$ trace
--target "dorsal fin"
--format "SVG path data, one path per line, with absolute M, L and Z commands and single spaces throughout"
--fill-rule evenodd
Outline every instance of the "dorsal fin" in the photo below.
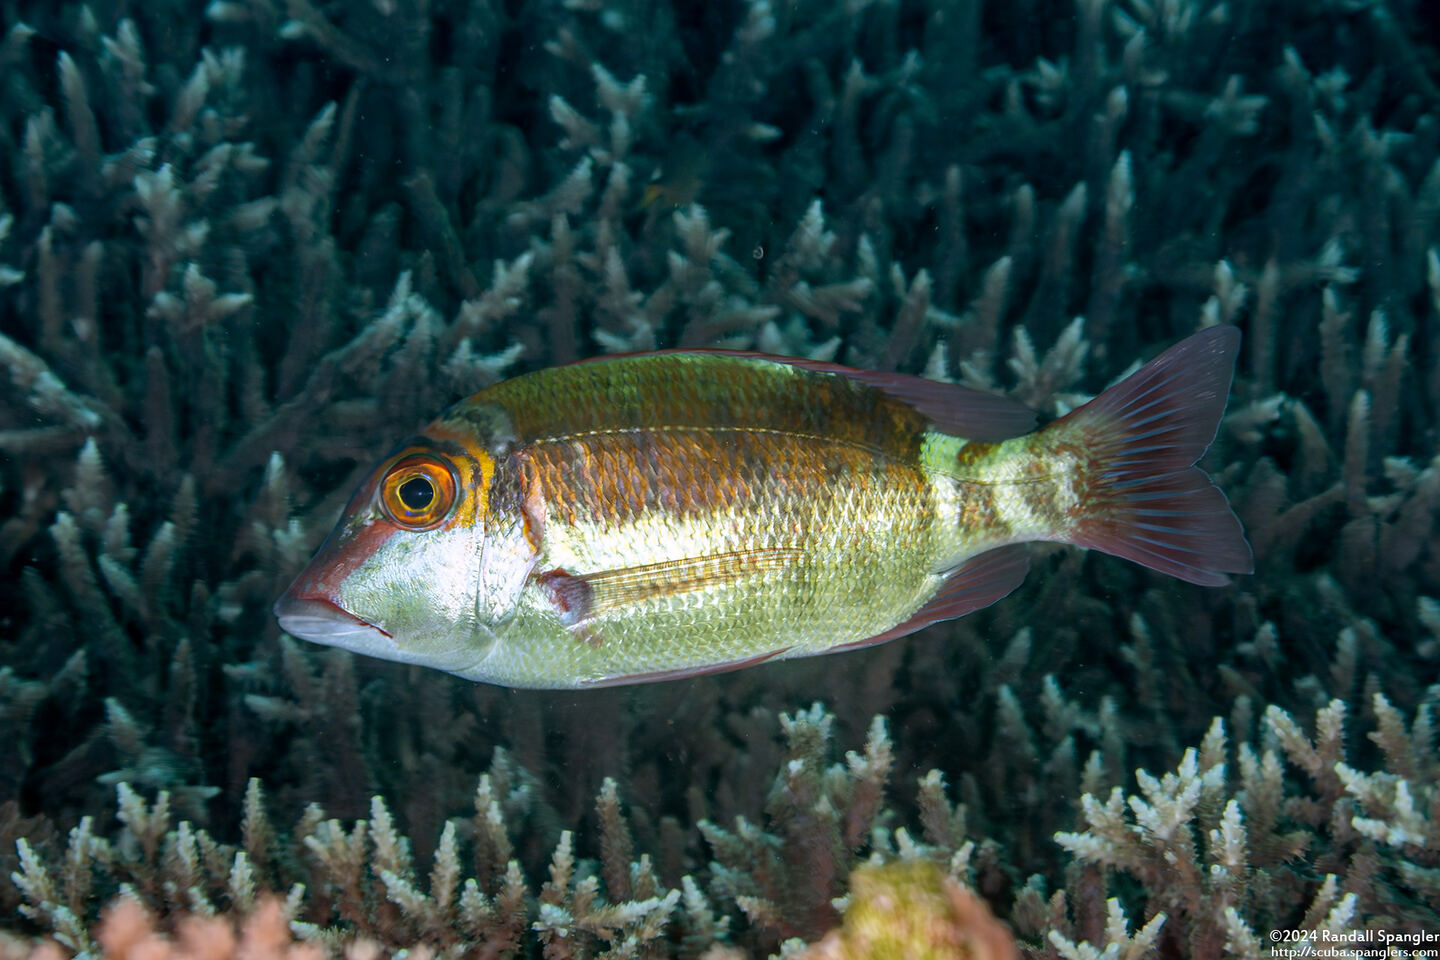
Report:
M 907 404 L 932 421 L 936 429 L 966 439 L 991 442 L 1020 436 L 1034 429 L 1037 418 L 1033 410 L 1011 399 L 956 385 L 900 373 L 862 370 L 831 362 L 773 355 L 754 351 L 676 348 L 646 353 L 614 354 L 590 358 L 579 362 L 590 363 L 623 358 L 680 354 L 705 354 L 758 360 L 788 365 L 815 372 L 845 377 L 876 389 Z

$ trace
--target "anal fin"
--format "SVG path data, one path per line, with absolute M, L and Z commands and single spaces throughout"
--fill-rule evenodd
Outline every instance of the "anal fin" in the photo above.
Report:
M 1028 570 L 1028 553 L 1024 545 L 1016 544 L 994 549 L 967 560 L 949 576 L 935 595 L 908 619 L 884 632 L 862 640 L 831 648 L 836 651 L 862 648 L 879 644 L 910 634 L 934 623 L 957 618 L 986 607 L 1008 595 L 1023 581 Z

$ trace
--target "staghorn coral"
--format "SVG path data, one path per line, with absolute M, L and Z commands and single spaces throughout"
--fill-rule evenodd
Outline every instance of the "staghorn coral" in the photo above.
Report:
M 186 820 L 172 825 L 169 796 L 163 792 L 149 805 L 126 784 L 118 786 L 120 833 L 113 841 L 94 836 L 88 819 L 71 833 L 58 876 L 25 840 L 19 841 L 20 865 L 12 880 L 25 898 L 24 913 L 52 930 L 58 942 L 80 953 L 95 949 L 87 917 L 92 895 L 119 887 L 132 904 L 143 900 L 166 915 L 212 914 L 219 906 L 243 914 L 268 901 L 261 911 L 282 910 L 296 936 L 334 950 L 360 937 L 390 948 L 423 942 L 444 956 L 514 954 L 526 942 L 539 942 L 546 957 L 651 956 L 646 943 L 673 934 L 688 957 L 726 938 L 727 925 L 691 875 L 667 889 L 648 853 L 635 858 L 630 827 L 621 811 L 615 783 L 607 780 L 598 798 L 600 862 L 577 860 L 572 832 L 562 830 L 549 861 L 548 880 L 536 890 L 528 884 L 514 853 L 511 831 L 524 822 L 529 791 L 514 785 L 527 778 L 501 753 L 477 785 L 474 818 L 462 828 L 448 821 L 436 846 L 427 882 L 419 880 L 411 841 L 398 831 L 384 799 L 373 797 L 369 816 L 347 827 L 312 804 L 289 838 L 271 827 L 258 780 L 247 789 L 241 844 L 221 844 Z M 856 791 L 847 807 L 847 821 L 863 832 L 864 818 L 879 812 L 883 774 L 867 773 L 867 763 L 883 765 L 884 733 L 878 719 L 864 760 L 850 756 Z M 807 715 L 786 721 L 792 740 L 803 739 L 814 763 L 827 760 L 829 718 L 817 704 Z M 789 860 L 794 870 L 838 855 L 839 851 L 807 849 Z M 473 850 L 473 876 L 462 881 L 461 832 Z M 734 845 L 717 838 L 715 848 L 739 866 Z M 793 784 L 798 773 L 790 763 L 776 790 Z M 108 956 L 117 953 L 104 939 L 113 919 L 97 935 Z M 792 812 L 776 810 L 777 822 L 790 824 Z M 264 896 L 285 893 L 283 908 Z M 184 941 L 186 920 L 177 924 Z
M 1015 924 L 1032 956 L 1130 955 L 1218 942 L 1199 934 L 1195 896 L 1230 897 L 1235 951 L 1276 916 L 1276 889 L 1331 910 L 1353 892 L 1356 924 L 1433 923 L 1426 739 L 1436 647 L 1440 266 L 1435 57 L 1417 2 L 1240 5 L 1200 2 L 668 4 L 541 1 L 94 3 L 9 4 L 0 51 L 0 576 L 0 873 L 24 875 L 16 839 L 58 876 L 66 836 L 91 817 L 78 850 L 117 851 L 91 890 L 157 869 L 146 895 L 161 916 L 192 909 L 190 887 L 145 860 L 145 830 L 155 856 L 192 849 L 204 897 L 226 910 L 233 859 L 206 861 L 227 843 L 244 848 L 256 891 L 306 883 L 309 930 L 372 923 L 395 945 L 458 906 L 421 877 L 444 849 L 477 849 L 473 876 L 495 924 L 534 944 L 508 862 L 537 899 L 553 864 L 546 942 L 552 953 L 623 945 L 623 926 L 574 927 L 590 891 L 639 904 L 678 892 L 667 935 L 638 949 L 695 956 L 716 939 L 760 955 L 791 933 L 820 937 L 865 856 L 934 855 Z M 899 645 L 728 677 L 589 696 L 514 694 L 311 649 L 278 636 L 266 608 L 328 526 L 365 462 L 453 399 L 511 372 L 593 353 L 677 345 L 754 347 L 916 372 L 1011 394 L 1056 416 L 1197 324 L 1239 323 L 1247 334 L 1230 415 L 1208 461 L 1251 531 L 1259 572 L 1226 592 L 1187 591 L 1110 559 L 1035 550 L 1031 581 L 1007 604 Z M 1191 837 L 1194 871 L 1160 873 L 1129 801 L 1108 824 L 1125 863 L 1074 865 L 1052 835 L 1095 833 L 1080 798 L 1120 789 Z M 373 830 L 373 796 L 413 848 L 386 868 L 419 920 L 405 913 L 366 858 L 353 919 L 336 911 Z M 1297 724 L 1337 701 L 1386 742 L 1350 738 L 1345 779 Z M 895 742 L 836 771 L 827 737 L 859 742 L 877 713 Z M 1280 798 L 1273 822 L 1254 817 L 1246 779 Z M 263 824 L 257 774 L 279 822 L 303 821 L 299 840 Z M 488 765 L 485 824 L 459 819 Z M 1225 778 L 1214 772 L 1213 717 L 1225 716 Z M 1196 779 L 1216 802 L 1176 807 Z M 119 826 L 111 809 L 120 782 L 132 785 Z M 54 903 L 94 917 L 85 894 Z M 1130 785 L 1135 767 L 1173 774 Z M 22 896 L 0 881 L 7 917 Z M 820 696 L 834 716 L 797 709 Z
M 686 874 L 671 888 L 650 853 L 639 854 L 614 781 L 606 780 L 595 802 L 598 858 L 581 858 L 572 831 L 561 830 L 540 885 L 513 856 L 535 795 L 528 787 L 502 805 L 507 785 L 528 779 L 501 753 L 479 781 L 471 820 L 445 822 L 426 878 L 383 798 L 372 797 L 369 817 L 347 826 L 312 804 L 288 836 L 271 827 L 258 780 L 247 791 L 241 843 L 221 843 L 185 820 L 174 824 L 165 792 L 148 804 L 125 783 L 118 787 L 120 834 L 97 837 L 88 818 L 72 831 L 57 870 L 23 839 L 13 880 L 24 899 L 22 910 L 75 952 L 103 945 L 113 917 L 92 940 L 95 904 L 118 887 L 127 911 L 142 903 L 170 918 L 184 942 L 188 914 L 282 912 L 295 936 L 335 956 L 364 941 L 389 950 L 420 943 L 440 956 L 518 955 L 534 944 L 545 957 L 695 955 L 730 943 L 734 935 L 721 908 L 738 907 L 756 932 L 803 933 L 783 946 L 785 957 L 916 956 L 905 944 L 920 936 L 943 956 L 1014 957 L 1014 945 L 976 894 L 1013 867 L 1003 840 L 969 835 L 963 808 L 950 803 L 938 770 L 920 778 L 919 841 L 900 825 L 885 788 L 890 749 L 877 716 L 863 752 L 831 765 L 830 715 L 819 706 L 782 721 L 788 751 L 776 772 L 764 828 L 738 820 L 733 831 L 700 825 L 714 858 L 702 879 Z M 1159 778 L 1137 770 L 1138 794 L 1114 785 L 1102 803 L 1098 755 L 1087 766 L 1082 831 L 1056 834 L 1057 845 L 1072 856 L 1068 885 L 1049 896 L 1039 874 L 1016 886 L 1006 912 L 1030 956 L 1087 957 L 1109 950 L 1137 958 L 1159 949 L 1194 957 L 1267 956 L 1259 930 L 1422 931 L 1434 915 L 1414 907 L 1396 914 L 1387 903 L 1434 904 L 1437 897 L 1427 796 L 1411 797 L 1409 784 L 1430 735 L 1427 708 L 1411 726 L 1377 693 L 1372 739 L 1384 752 L 1383 768 L 1365 773 L 1344 762 L 1344 704 L 1335 700 L 1317 713 L 1313 737 L 1277 707 L 1266 712 L 1261 742 L 1231 746 L 1218 717 L 1198 749 L 1187 749 L 1176 770 Z M 1112 872 L 1140 880 L 1145 923 L 1132 934 L 1124 905 L 1106 890 Z M 842 889 L 843 926 L 828 901 L 819 898 Z M 1310 780 L 1306 793 L 1287 769 Z

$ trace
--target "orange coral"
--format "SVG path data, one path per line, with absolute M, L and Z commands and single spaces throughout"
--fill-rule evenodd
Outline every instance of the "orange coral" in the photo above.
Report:
M 263 898 L 248 915 L 237 919 L 188 915 L 177 920 L 173 936 L 157 929 L 154 914 L 133 898 L 121 897 L 106 909 L 96 934 L 104 960 L 326 960 L 331 955 L 320 945 L 295 941 L 280 899 Z M 344 960 L 376 960 L 380 950 L 369 940 L 356 940 L 345 947 Z M 57 943 L 48 940 L 29 948 L 28 960 L 64 960 L 66 953 Z M 0 945 L 0 960 L 18 960 L 27 956 L 25 945 L 13 940 Z M 431 952 L 424 946 L 410 950 L 409 956 L 418 960 L 429 960 Z

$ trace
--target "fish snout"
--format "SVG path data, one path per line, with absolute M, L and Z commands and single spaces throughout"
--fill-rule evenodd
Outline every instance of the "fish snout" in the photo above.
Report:
M 273 611 L 282 630 L 294 636 L 314 642 L 362 652 L 371 652 L 378 646 L 391 647 L 392 639 L 389 633 L 345 610 L 335 599 L 312 587 L 307 589 L 297 582 L 274 604 Z

